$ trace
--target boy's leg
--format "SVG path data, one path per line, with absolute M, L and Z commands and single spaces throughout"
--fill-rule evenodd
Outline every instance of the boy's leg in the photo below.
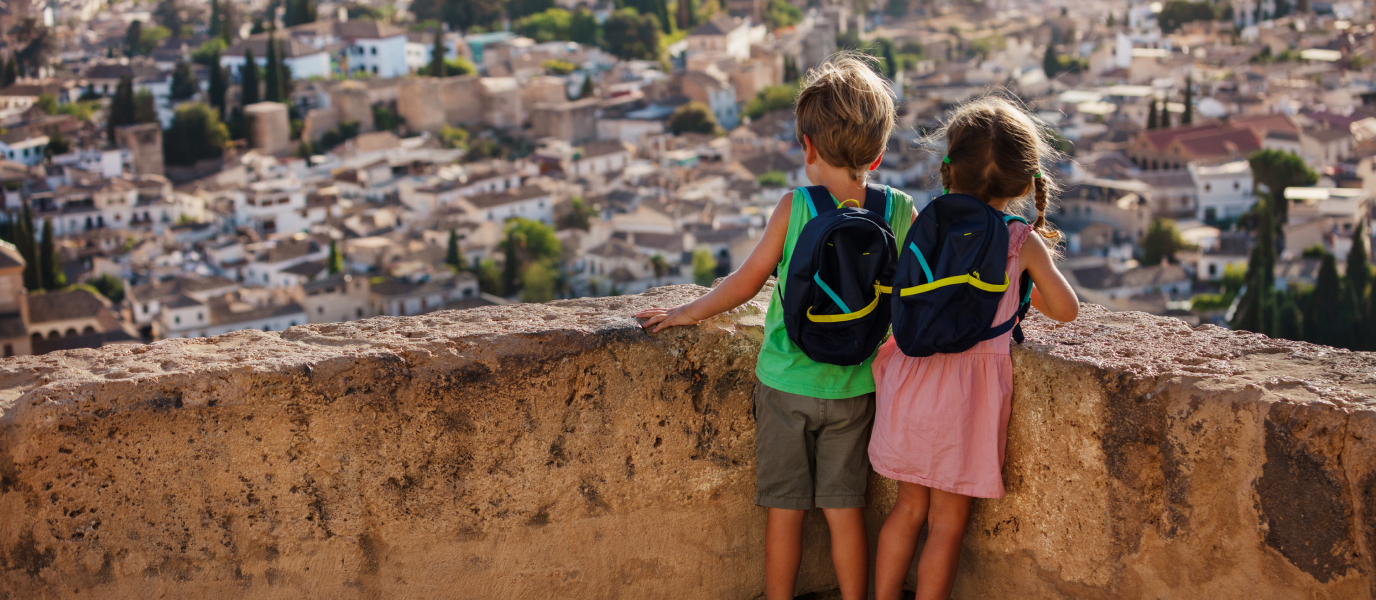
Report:
M 818 431 L 816 441 L 816 505 L 824 510 L 830 527 L 832 539 L 832 556 L 843 598 L 847 600 L 864 600 L 868 595 L 869 568 L 868 543 L 863 514 L 869 469 L 868 448 L 874 416 L 873 393 L 851 398 L 823 401 L 822 425 Z
M 801 544 L 803 521 L 807 511 L 775 508 L 769 508 L 766 527 L 765 550 L 766 599 L 771 600 L 792 600 L 801 558 Z
M 867 597 L 869 574 L 868 543 L 863 508 L 839 508 L 837 509 L 823 509 L 830 529 L 832 558 L 843 600 L 863 600 Z
M 947 600 L 952 590 L 961 552 L 963 539 L 968 523 L 972 497 L 932 489 L 928 517 L 928 534 L 919 563 L 916 600 Z
M 876 557 L 876 600 L 899 600 L 904 582 L 911 566 L 920 531 L 928 516 L 930 489 L 918 484 L 899 481 L 896 502 L 880 532 Z

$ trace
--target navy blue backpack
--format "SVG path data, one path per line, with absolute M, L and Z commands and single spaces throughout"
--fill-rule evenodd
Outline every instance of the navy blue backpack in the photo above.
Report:
M 946 194 L 935 199 L 922 210 L 902 246 L 894 279 L 895 300 L 892 306 L 892 323 L 897 345 L 907 356 L 924 357 L 939 353 L 957 353 L 965 351 L 982 341 L 997 337 L 1012 329 L 1014 339 L 1021 344 L 1023 339 L 1020 323 L 1030 305 L 1030 278 L 1025 270 L 1020 279 L 1023 297 L 1015 315 L 1003 324 L 994 323 L 999 304 L 1010 283 L 1006 274 L 1009 237 L 1008 222 L 1015 220 L 1026 222 L 1021 216 L 1003 214 L 977 198 L 962 194 Z
M 888 221 L 890 204 L 886 186 L 869 185 L 863 207 L 837 206 L 824 186 L 803 188 L 812 217 L 803 228 L 796 242 L 783 283 L 782 303 L 785 327 L 789 337 L 808 357 L 817 362 L 840 365 L 859 365 L 871 356 L 889 332 L 891 283 L 896 263 L 896 240 Z

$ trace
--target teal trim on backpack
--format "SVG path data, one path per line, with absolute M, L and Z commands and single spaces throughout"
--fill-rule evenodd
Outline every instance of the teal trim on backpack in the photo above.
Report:
M 837 294 L 824 282 L 820 279 L 819 272 L 815 272 L 813 278 L 815 282 L 842 310 L 843 312 L 848 314 L 852 312 Z
M 935 281 L 931 270 L 923 255 L 913 242 L 910 242 L 909 247 L 918 259 L 920 265 L 923 270 L 928 282 Z
M 885 222 L 891 222 L 892 206 L 892 187 L 885 185 L 885 211 L 884 218 Z

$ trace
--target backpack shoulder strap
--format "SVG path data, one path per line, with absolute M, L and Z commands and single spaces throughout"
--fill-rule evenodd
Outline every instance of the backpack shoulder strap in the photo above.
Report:
M 832 199 L 830 192 L 823 186 L 810 186 L 802 188 L 808 200 L 808 207 L 811 218 L 815 218 L 822 214 L 839 208 Z
M 866 187 L 865 209 L 883 216 L 884 222 L 889 222 L 891 216 L 892 204 L 888 185 L 869 183 Z

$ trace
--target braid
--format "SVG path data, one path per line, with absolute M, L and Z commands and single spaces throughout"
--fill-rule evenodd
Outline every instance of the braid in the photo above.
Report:
M 1033 224 L 1033 228 L 1045 238 L 1052 240 L 1057 240 L 1060 236 L 1060 232 L 1046 228 L 1045 214 L 1048 205 L 1047 194 L 1048 184 L 1046 180 L 1048 175 L 1043 174 L 1034 178 L 1034 200 L 1037 211 L 1037 217 Z
M 951 186 L 951 176 L 950 178 L 951 164 L 948 162 L 942 162 L 940 169 L 941 184 L 944 190 L 949 193 Z

